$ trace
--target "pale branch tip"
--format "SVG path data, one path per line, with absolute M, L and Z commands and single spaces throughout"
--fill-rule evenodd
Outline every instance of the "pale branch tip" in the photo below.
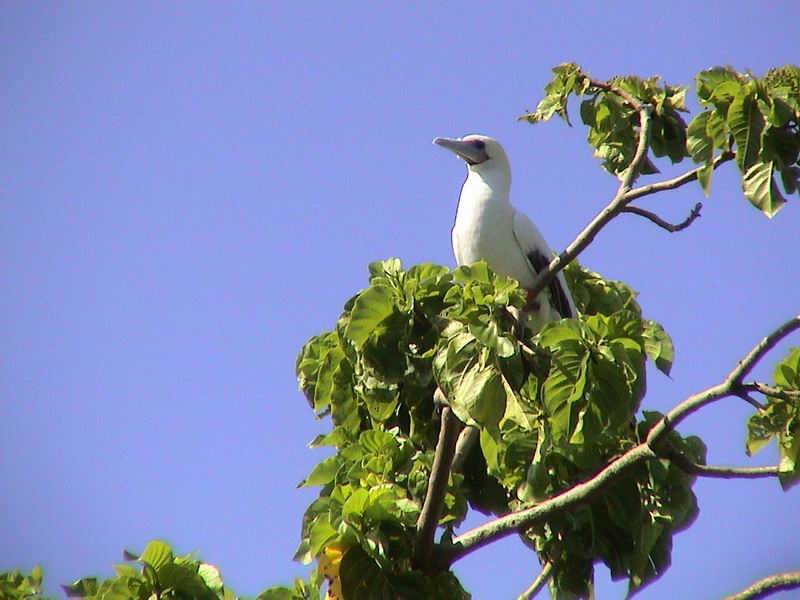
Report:
M 772 575 L 759 580 L 740 592 L 726 597 L 725 600 L 753 600 L 766 597 L 777 592 L 800 588 L 800 571 L 796 571 Z
M 423 568 L 429 568 L 432 564 L 431 557 L 433 552 L 435 535 L 444 498 L 446 491 L 457 438 L 459 430 L 459 421 L 452 412 L 450 406 L 443 406 L 441 413 L 440 429 L 427 489 L 426 496 L 417 523 L 417 535 L 415 543 L 415 562 Z
M 533 600 L 549 581 L 553 574 L 553 562 L 545 562 L 542 566 L 541 571 L 528 588 L 523 593 L 518 596 L 517 600 Z
M 693 208 L 687 218 L 682 222 L 675 224 L 670 223 L 663 219 L 653 212 L 634 206 L 627 206 L 623 207 L 621 212 L 635 214 L 644 217 L 663 229 L 671 233 L 679 232 L 687 228 L 700 216 L 700 212 L 703 204 L 698 202 Z
M 678 451 L 668 452 L 666 456 L 672 463 L 688 474 L 701 477 L 725 479 L 755 479 L 775 477 L 779 476 L 779 470 L 777 466 L 755 467 L 727 467 L 706 465 L 695 463 Z
M 472 449 L 479 438 L 480 434 L 479 430 L 473 426 L 465 426 L 459 434 L 456 444 L 451 467 L 451 471 L 456 472 L 460 472 L 464 462 Z

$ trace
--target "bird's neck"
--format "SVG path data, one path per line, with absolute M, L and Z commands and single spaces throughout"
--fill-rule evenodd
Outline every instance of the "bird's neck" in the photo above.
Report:
M 466 200 L 472 204 L 497 203 L 507 204 L 509 200 L 510 182 L 510 172 L 505 169 L 497 168 L 483 171 L 469 169 L 467 178 L 462 188 L 461 201 Z

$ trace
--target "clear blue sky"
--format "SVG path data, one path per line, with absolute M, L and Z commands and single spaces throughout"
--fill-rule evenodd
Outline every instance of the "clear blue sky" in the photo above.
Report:
M 109 575 L 123 548 L 137 550 L 156 536 L 221 566 L 228 585 L 246 595 L 305 572 L 292 560 L 303 510 L 317 492 L 294 487 L 323 455 L 305 446 L 327 423 L 315 422 L 293 378 L 295 354 L 307 337 L 332 327 L 346 298 L 365 285 L 368 262 L 390 256 L 452 265 L 449 233 L 464 172 L 456 158 L 431 144 L 433 136 L 483 132 L 501 139 L 514 165 L 513 199 L 539 226 L 555 248 L 563 247 L 608 200 L 616 187 L 591 156 L 583 129 L 555 122 L 534 127 L 513 120 L 537 101 L 553 64 L 574 60 L 602 79 L 619 73 L 660 74 L 670 83 L 691 83 L 697 70 L 725 63 L 755 72 L 800 59 L 797 37 L 800 4 L 739 2 L 472 4 L 371 6 L 366 3 L 197 3 L 5 2 L 0 13 L 0 569 L 44 565 L 50 589 L 83 575 Z M 694 391 L 718 381 L 763 333 L 799 311 L 800 212 L 797 197 L 771 223 L 748 206 L 731 167 L 719 170 L 701 219 L 684 233 L 670 235 L 631 215 L 611 225 L 583 257 L 585 265 L 635 286 L 647 315 L 664 323 L 678 347 L 672 381 L 652 372 L 646 407 L 664 410 Z M 775 481 L 700 482 L 696 485 L 701 511 L 694 528 L 675 537 L 672 569 L 641 598 L 718 597 L 773 571 L 800 567 L 797 531 L 800 490 L 783 494 Z M 512 539 L 458 563 L 457 572 L 477 600 L 515 597 L 537 573 L 535 557 Z M 749 462 L 743 453 L 745 406 L 732 400 L 703 412 L 681 428 L 705 437 L 714 464 L 764 464 L 774 452 Z M 695 185 L 641 203 L 679 221 L 701 195 Z M 598 568 L 599 598 L 621 598 L 625 590 Z

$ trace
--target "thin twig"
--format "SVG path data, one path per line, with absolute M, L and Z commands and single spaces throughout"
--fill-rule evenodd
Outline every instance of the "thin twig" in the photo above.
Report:
M 548 582 L 553 573 L 553 562 L 545 562 L 542 566 L 541 571 L 528 588 L 521 594 L 519 596 L 517 600 L 533 600 Z
M 702 203 L 697 203 L 691 211 L 688 217 L 680 223 L 676 224 L 669 223 L 654 213 L 636 206 L 626 206 L 622 208 L 621 212 L 632 213 L 644 217 L 668 232 L 673 233 L 681 231 L 687 228 L 700 216 L 700 212 L 702 208 Z
M 749 394 L 744 391 L 739 390 L 735 395 L 753 406 L 758 410 L 764 410 L 765 406 L 753 398 Z
M 674 178 L 660 182 L 646 185 L 630 190 L 627 195 L 626 200 L 630 202 L 644 196 L 650 195 L 658 192 L 675 189 L 696 180 L 699 174 L 706 166 L 702 166 Z M 713 160 L 711 164 L 712 169 L 714 170 L 726 162 L 731 161 L 735 156 L 735 152 L 727 151 L 722 153 Z
M 779 398 L 786 400 L 800 400 L 800 390 L 786 390 L 758 382 L 753 382 L 749 383 L 744 383 L 739 387 L 743 393 L 749 391 L 754 391 L 762 394 L 768 396 Z
M 415 544 L 415 561 L 418 566 L 426 571 L 433 569 L 431 562 L 434 543 L 434 538 L 447 486 L 458 430 L 459 422 L 448 405 L 442 408 L 439 436 L 429 479 L 427 493 L 417 523 L 417 536 Z
M 663 445 L 664 439 L 674 427 L 701 408 L 722 398 L 736 395 L 742 379 L 766 353 L 790 333 L 800 328 L 800 314 L 783 324 L 759 342 L 737 365 L 726 377 L 723 382 L 692 395 L 671 410 L 651 428 L 645 441 L 627 451 L 600 470 L 595 476 L 529 508 L 500 517 L 473 529 L 455 538 L 452 543 L 438 548 L 437 565 L 447 566 L 481 547 L 521 529 L 528 528 L 566 510 L 585 503 L 598 493 L 602 492 L 611 481 L 647 460 L 658 457 L 654 449 Z
M 776 592 L 800 588 L 800 571 L 795 571 L 768 576 L 756 582 L 747 588 L 740 592 L 726 597 L 725 600 L 753 600 L 766 597 Z
M 628 92 L 620 87 L 600 80 L 590 79 L 590 86 L 601 89 L 619 96 L 635 110 L 639 111 L 642 107 L 642 105 L 638 99 Z

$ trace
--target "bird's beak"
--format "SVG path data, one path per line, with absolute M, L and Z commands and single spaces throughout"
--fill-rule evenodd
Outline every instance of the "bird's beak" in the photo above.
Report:
M 489 156 L 486 152 L 485 148 L 478 148 L 474 142 L 448 138 L 438 137 L 433 140 L 433 143 L 451 151 L 471 165 L 476 165 L 488 160 Z

